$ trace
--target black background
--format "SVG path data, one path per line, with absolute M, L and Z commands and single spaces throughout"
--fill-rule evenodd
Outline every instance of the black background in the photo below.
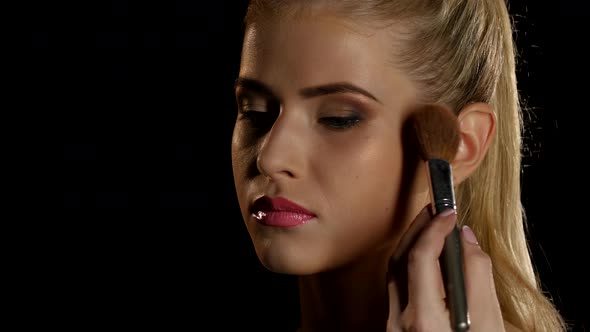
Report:
M 4 273 L 12 278 L 8 288 L 16 291 L 13 316 L 24 331 L 33 326 L 77 331 L 158 328 L 169 330 L 228 330 L 239 327 L 261 331 L 294 331 L 298 318 L 294 278 L 267 273 L 256 259 L 238 210 L 231 173 L 230 142 L 235 112 L 233 83 L 238 71 L 244 1 L 175 1 L 147 2 L 113 1 L 69 3 L 23 2 L 5 12 L 4 75 L 2 128 L 7 184 L 4 188 L 6 211 L 5 251 L 9 263 Z M 528 214 L 531 250 L 545 290 L 549 292 L 574 331 L 589 331 L 588 243 L 585 232 L 588 182 L 585 168 L 588 59 L 584 44 L 588 41 L 587 12 L 579 3 L 528 1 L 510 1 L 517 31 L 519 89 L 528 107 L 525 156 L 523 172 L 523 203 Z

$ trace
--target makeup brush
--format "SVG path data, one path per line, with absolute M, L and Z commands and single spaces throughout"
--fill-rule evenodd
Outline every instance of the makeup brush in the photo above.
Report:
M 418 109 L 413 115 L 413 128 L 415 132 L 422 158 L 426 161 L 433 209 L 433 214 L 436 215 L 447 209 L 456 210 L 456 206 L 452 170 L 450 163 L 457 152 L 460 141 L 457 118 L 449 109 L 440 105 L 430 104 Z M 463 267 L 463 251 L 459 227 L 455 226 L 452 232 L 446 237 L 443 251 L 439 259 L 453 331 L 468 331 L 470 323 L 468 314 Z

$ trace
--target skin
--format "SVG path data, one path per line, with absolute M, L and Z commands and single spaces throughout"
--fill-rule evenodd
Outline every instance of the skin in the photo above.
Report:
M 427 331 L 432 327 L 450 326 L 444 303 L 438 261 L 445 236 L 451 231 L 456 219 L 454 215 L 433 219 L 425 208 L 429 200 L 423 165 L 416 160 L 416 151 L 408 151 L 403 129 L 406 119 L 418 105 L 419 90 L 409 77 L 391 65 L 391 31 L 349 26 L 344 21 L 329 15 L 318 15 L 311 18 L 265 20 L 263 24 L 250 25 L 246 32 L 236 93 L 239 112 L 232 139 L 232 163 L 238 199 L 245 223 L 260 261 L 270 271 L 299 275 L 302 322 L 301 331 L 319 331 L 329 329 L 343 331 L 400 331 L 404 327 Z M 474 326 L 491 331 L 504 330 L 487 256 L 467 237 L 465 254 L 469 305 Z M 493 130 L 493 114 L 487 105 L 475 105 L 462 116 L 462 141 L 457 158 L 466 170 L 457 169 L 458 181 L 467 176 L 483 157 Z M 316 216 L 305 224 L 290 228 L 279 228 L 262 225 L 251 215 L 250 206 L 261 195 L 286 198 L 312 212 Z M 370 94 L 356 92 L 314 93 L 316 87 L 334 83 L 351 84 Z

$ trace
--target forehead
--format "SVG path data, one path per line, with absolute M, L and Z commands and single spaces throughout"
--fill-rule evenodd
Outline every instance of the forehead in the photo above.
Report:
M 315 16 L 314 17 L 295 19 L 271 19 L 261 24 L 256 23 L 249 26 L 245 34 L 240 71 L 241 76 L 254 76 L 271 84 L 278 84 L 282 80 L 287 78 L 294 83 L 307 84 L 320 84 L 326 81 L 342 81 L 353 80 L 359 83 L 376 80 L 396 69 L 392 64 L 391 40 L 393 31 L 389 30 L 352 26 L 339 18 Z
M 271 18 L 263 22 L 250 25 L 246 31 L 244 41 L 244 46 L 247 53 L 254 51 L 259 54 L 276 55 L 286 53 L 299 57 L 307 55 L 312 56 L 327 52 L 333 56 L 339 54 L 352 56 L 361 54 L 358 46 L 370 47 L 371 50 L 365 53 L 375 56 L 385 53 L 387 48 L 385 42 L 387 31 L 358 27 L 354 27 L 345 20 L 328 16 L 314 16 L 305 18 L 291 19 Z

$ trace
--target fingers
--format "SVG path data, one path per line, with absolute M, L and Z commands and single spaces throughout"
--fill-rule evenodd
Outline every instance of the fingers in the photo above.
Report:
M 443 318 L 447 315 L 443 296 L 442 281 L 439 263 L 439 258 L 441 254 L 446 236 L 450 233 L 455 225 L 456 215 L 453 210 L 447 210 L 437 216 L 424 228 L 408 255 L 408 304 L 413 307 L 417 316 L 422 316 L 439 317 Z
M 408 301 L 408 289 L 407 284 L 408 280 L 407 261 L 408 252 L 416 240 L 420 233 L 431 220 L 429 207 L 427 206 L 420 212 L 412 222 L 410 226 L 401 239 L 396 249 L 391 258 L 389 269 L 390 279 L 388 284 L 389 304 L 389 321 L 388 326 L 394 329 L 391 331 L 401 331 L 401 327 L 399 323 L 401 319 L 401 312 L 407 307 Z
M 481 248 L 478 244 L 477 240 L 471 229 L 467 226 L 463 226 L 462 231 L 462 235 L 464 258 L 466 288 L 471 324 L 471 330 L 474 331 L 485 329 L 496 328 L 493 330 L 504 331 L 503 323 L 501 311 L 494 284 L 493 276 L 492 263 L 490 258 Z
M 395 277 L 389 285 L 390 303 L 390 318 L 388 325 L 392 331 L 415 330 L 440 330 L 444 325 L 450 329 L 450 318 L 444 298 L 444 289 L 439 262 L 446 238 L 456 226 L 456 213 L 443 212 L 432 219 L 428 209 L 424 209 L 416 218 L 404 235 L 391 261 Z M 468 307 L 471 324 L 471 331 L 504 331 L 504 324 L 494 284 L 491 259 L 480 247 L 471 229 L 465 226 L 460 230 L 464 257 L 464 268 Z
M 427 223 L 431 221 L 430 211 L 428 206 L 421 210 L 412 223 L 400 241 L 396 250 L 392 258 L 395 261 L 400 260 L 401 256 L 407 254 L 407 251 L 416 240 L 419 233 L 423 230 Z
M 407 256 L 409 250 L 415 242 L 418 236 L 427 224 L 432 220 L 430 214 L 429 206 L 425 206 L 412 222 L 410 226 L 401 239 L 396 250 L 391 257 L 389 271 L 391 279 L 388 285 L 388 290 L 390 302 L 390 317 L 396 317 L 395 320 L 400 316 L 402 310 L 407 306 L 408 298 L 407 278 L 408 274 L 407 267 Z
M 456 218 L 454 214 L 440 215 L 432 219 L 428 205 L 419 213 L 402 238 L 391 260 L 390 273 L 392 278 L 388 286 L 390 305 L 390 320 L 399 322 L 403 320 L 413 322 L 404 325 L 412 325 L 418 316 L 433 318 L 433 311 L 438 312 L 439 319 L 444 319 L 445 308 L 444 297 L 444 289 L 438 259 L 441 253 L 445 237 L 454 227 Z M 402 311 L 405 317 L 401 317 Z

